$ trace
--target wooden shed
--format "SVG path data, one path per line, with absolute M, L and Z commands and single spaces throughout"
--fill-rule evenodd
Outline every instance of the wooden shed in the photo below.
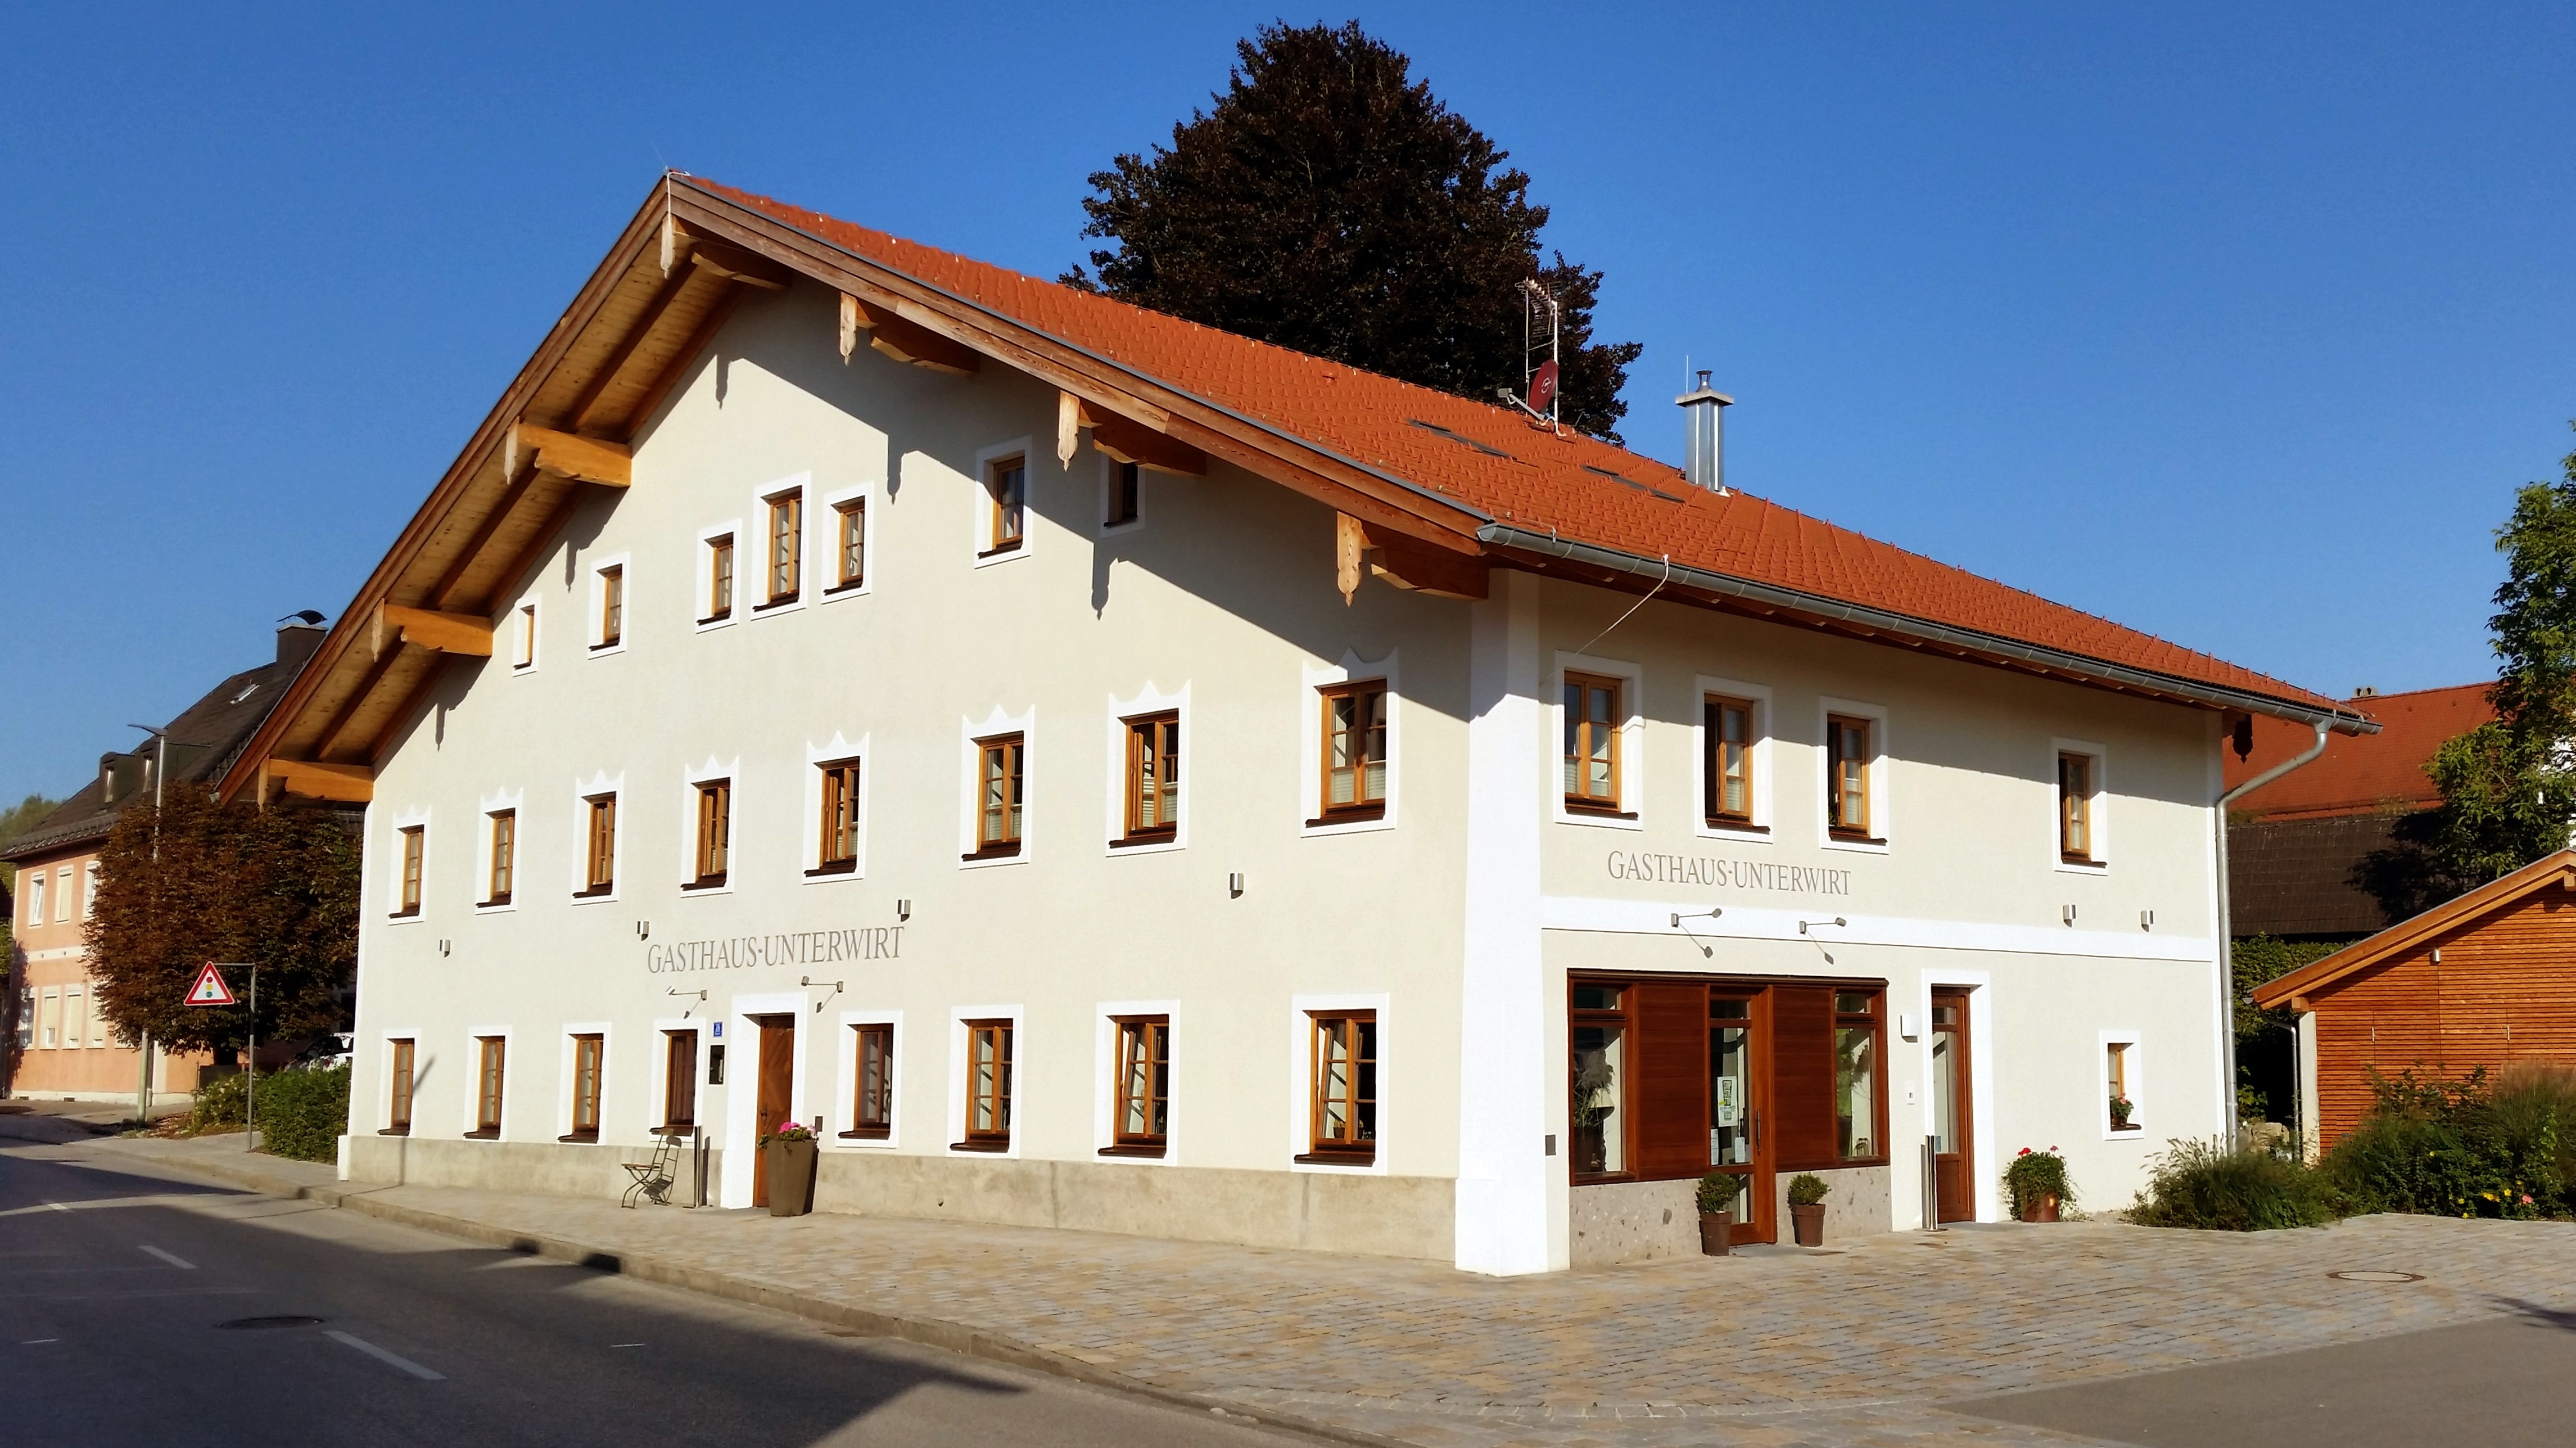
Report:
M 2563 850 L 2262 986 L 2253 993 L 2257 1005 L 2298 1011 L 2298 1051 L 2302 1130 L 2311 1152 L 2332 1144 L 2365 1117 L 2372 1103 L 2371 1069 L 2390 1075 L 2413 1067 L 2451 1076 L 2524 1058 L 2576 1062 L 2576 850 Z

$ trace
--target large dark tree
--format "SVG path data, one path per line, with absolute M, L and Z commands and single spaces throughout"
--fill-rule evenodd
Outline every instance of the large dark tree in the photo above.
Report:
M 1150 159 L 1127 153 L 1092 178 L 1085 234 L 1116 243 L 1090 254 L 1096 277 L 1077 266 L 1063 280 L 1173 315 L 1482 401 L 1524 384 L 1522 281 L 1538 278 L 1563 309 L 1561 415 L 1575 428 L 1616 441 L 1625 368 L 1642 350 L 1638 343 L 1593 343 L 1592 315 L 1602 275 L 1555 254 L 1543 262 L 1537 237 L 1550 212 L 1528 200 L 1529 176 L 1501 166 L 1508 155 L 1409 76 L 1409 60 L 1352 22 L 1339 28 L 1268 26 L 1241 43 L 1228 91 L 1180 125 Z
M 338 815 L 317 807 L 291 803 L 260 811 L 180 790 L 157 809 L 146 803 L 125 810 L 101 848 L 101 884 L 86 936 L 99 1004 L 121 1041 L 131 1044 L 144 1032 L 171 1049 L 235 1049 L 244 1043 L 250 1023 L 248 1008 L 189 1007 L 184 995 L 206 961 L 258 963 L 258 1036 L 263 1041 L 299 1038 L 346 1027 L 356 953 L 360 846 Z M 247 996 L 247 974 L 226 971 L 233 992 Z

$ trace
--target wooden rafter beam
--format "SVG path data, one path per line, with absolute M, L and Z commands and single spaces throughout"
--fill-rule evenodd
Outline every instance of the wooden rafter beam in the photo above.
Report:
M 569 412 L 569 429 L 579 434 L 592 428 L 600 403 L 638 347 L 649 338 L 667 311 L 693 278 L 693 272 L 683 271 L 667 276 L 618 345 L 605 360 Z
M 1167 435 L 1157 427 L 1135 421 L 1102 404 L 1087 401 L 1068 391 L 1059 391 L 1059 457 L 1069 463 L 1074 430 L 1089 429 L 1093 448 L 1116 461 L 1167 474 L 1204 478 L 1208 464 L 1207 453 Z M 1161 419 L 1168 425 L 1168 414 Z
M 433 607 L 444 611 L 453 603 L 466 575 L 481 558 L 491 539 L 513 514 L 540 476 L 531 466 L 506 486 L 492 508 L 442 574 L 429 595 Z
M 662 371 L 645 389 L 628 414 L 625 425 L 626 435 L 630 441 L 653 414 L 670 391 L 689 371 L 698 356 L 709 345 L 744 296 L 744 287 L 728 284 L 707 310 L 697 327 L 682 344 Z
M 584 500 L 582 489 L 575 487 L 567 490 L 557 506 L 512 559 L 503 572 L 497 575 L 486 595 L 487 608 L 496 605 L 538 561 L 551 552 L 560 534 Z
M 868 331 L 872 349 L 901 362 L 955 375 L 972 375 L 980 370 L 982 356 L 977 350 L 905 317 L 892 307 L 871 299 L 844 293 L 843 319 L 847 328 Z
M 381 658 L 389 648 L 397 648 L 406 643 L 436 652 L 486 657 L 492 654 L 493 629 L 488 617 L 444 612 L 380 603 L 371 624 L 371 646 L 375 657 Z
M 331 754 L 383 679 L 401 657 L 401 650 L 386 650 L 376 657 L 355 688 L 344 699 L 312 751 L 318 758 Z
M 263 761 L 261 795 L 264 804 L 267 784 L 274 782 L 292 792 L 330 801 L 363 802 L 371 801 L 373 770 L 369 766 L 271 758 Z
M 536 468 L 576 480 L 621 488 L 631 485 L 632 449 L 627 444 L 579 436 L 534 425 L 523 420 L 511 427 L 503 446 L 503 467 L 506 474 L 516 475 L 522 458 L 532 458 Z
M 765 290 L 782 291 L 792 282 L 794 274 L 785 267 L 746 249 L 710 240 L 697 240 L 688 258 L 692 265 L 720 277 Z

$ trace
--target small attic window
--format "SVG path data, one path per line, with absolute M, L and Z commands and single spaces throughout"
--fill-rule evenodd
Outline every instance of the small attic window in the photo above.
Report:
M 239 693 L 231 697 L 230 703 L 234 705 L 241 704 L 258 691 L 260 684 L 256 681 L 247 684 Z

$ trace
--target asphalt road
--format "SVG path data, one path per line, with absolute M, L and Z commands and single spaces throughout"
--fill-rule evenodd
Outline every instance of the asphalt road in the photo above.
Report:
M 71 1134 L 64 1125 L 13 1115 L 0 1124 L 0 1443 L 111 1445 L 667 1445 L 1065 1445 L 1076 1448 L 1262 1448 L 1308 1440 L 903 1343 L 840 1337 L 810 1323 L 517 1254 L 468 1246 L 359 1215 L 192 1183 L 47 1138 Z

